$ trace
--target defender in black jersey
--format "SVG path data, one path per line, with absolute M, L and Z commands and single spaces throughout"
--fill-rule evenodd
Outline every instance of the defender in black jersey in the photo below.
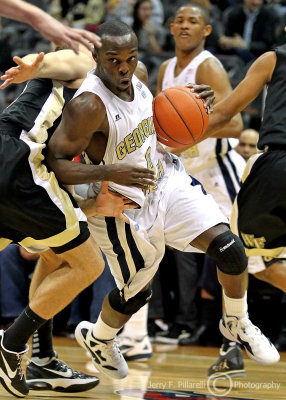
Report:
M 224 100 L 215 105 L 214 112 L 211 116 L 207 133 L 211 135 L 212 131 L 227 121 L 238 112 L 242 111 L 261 91 L 267 84 L 267 93 L 262 123 L 259 135 L 258 148 L 262 152 L 250 158 L 242 178 L 243 183 L 236 200 L 232 216 L 232 229 L 238 233 L 244 244 L 247 255 L 260 255 L 267 261 L 274 259 L 286 259 L 286 169 L 285 165 L 286 153 L 286 96 L 285 92 L 286 76 L 286 44 L 271 51 L 266 53 L 257 59 L 250 68 L 243 80 L 232 93 Z M 286 284 L 285 280 L 274 279 L 274 274 L 269 281 L 286 292 Z M 270 266 L 272 271 L 276 268 L 275 263 Z M 279 269 L 284 264 L 277 262 Z
M 45 153 L 46 145 L 58 124 L 65 104 L 72 97 L 74 90 L 69 89 L 54 81 L 43 79 L 29 81 L 22 94 L 0 115 L 0 249 L 4 248 L 10 243 L 18 243 L 32 251 L 40 252 L 40 261 L 37 267 L 31 284 L 29 305 L 10 328 L 6 332 L 0 331 L 1 352 L 0 363 L 0 381 L 9 392 L 18 397 L 23 397 L 28 393 L 29 388 L 57 390 L 69 392 L 87 390 L 98 384 L 98 379 L 71 370 L 61 361 L 56 359 L 51 342 L 51 318 L 68 304 L 81 291 L 95 280 L 103 270 L 104 264 L 99 248 L 90 237 L 85 216 L 67 189 L 58 182 L 45 163 Z M 101 180 L 111 180 L 122 184 L 140 187 L 144 189 L 153 183 L 153 173 L 147 169 L 126 165 L 120 169 L 108 166 L 82 165 L 75 163 L 75 167 L 88 171 L 90 181 Z M 41 325 L 46 326 L 49 332 L 44 334 L 48 343 L 45 347 L 45 356 L 48 360 L 48 366 L 34 364 L 29 366 L 27 372 L 29 386 L 25 381 L 21 368 L 21 357 L 27 350 L 26 342 L 33 333 L 38 330 L 40 335 Z M 88 202 L 87 208 L 88 212 L 114 215 L 113 203 L 106 196 L 107 206 L 103 203 L 98 207 Z M 62 371 L 63 378 L 56 379 L 51 370 Z M 133 207 L 128 199 L 121 209 Z M 142 178 L 139 185 L 138 178 Z

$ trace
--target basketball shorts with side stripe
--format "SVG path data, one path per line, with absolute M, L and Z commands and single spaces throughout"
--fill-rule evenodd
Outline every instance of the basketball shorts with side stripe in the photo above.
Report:
M 265 262 L 269 261 L 273 258 L 286 258 L 286 150 L 276 150 L 274 151 L 268 151 L 254 156 L 248 161 L 243 178 L 243 183 L 240 191 L 235 201 L 231 221 L 231 225 L 234 232 L 239 235 L 243 242 L 248 256 L 263 256 Z
M 220 223 L 229 223 L 222 213 L 212 197 L 205 192 L 201 184 L 195 179 L 187 175 L 181 161 L 177 159 L 174 164 L 170 159 L 167 171 L 158 185 L 158 189 L 153 193 L 147 196 L 144 204 L 141 209 L 129 210 L 125 212 L 130 221 L 130 226 L 119 219 L 98 216 L 89 218 L 90 232 L 107 257 L 109 266 L 119 289 L 121 290 L 126 301 L 135 295 L 148 284 L 156 272 L 165 252 L 165 244 L 182 251 L 199 252 L 199 250 L 189 245 L 195 238 L 208 229 Z M 90 196 L 93 190 L 89 190 Z
M 42 162 L 43 158 L 42 151 L 46 145 L 32 142 L 24 134 L 19 138 L 0 133 L 0 140 L 0 250 L 4 249 L 9 243 L 18 243 L 31 251 L 38 252 L 51 248 L 57 253 L 61 253 L 77 246 L 87 240 L 89 232 L 85 216 L 69 192 L 58 183 L 53 172 L 49 172 Z

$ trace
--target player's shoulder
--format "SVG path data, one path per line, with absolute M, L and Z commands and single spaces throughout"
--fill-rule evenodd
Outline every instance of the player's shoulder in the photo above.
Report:
M 163 72 L 164 72 L 169 64 L 174 58 L 173 56 L 172 58 L 170 58 L 168 59 L 163 62 L 162 63 L 160 66 L 159 70 Z
M 68 104 L 69 108 L 71 112 L 77 114 L 81 114 L 87 116 L 91 115 L 92 116 L 97 115 L 103 112 L 104 112 L 105 115 L 105 107 L 99 95 L 89 91 L 83 91 L 83 92 L 79 94 L 71 100 Z

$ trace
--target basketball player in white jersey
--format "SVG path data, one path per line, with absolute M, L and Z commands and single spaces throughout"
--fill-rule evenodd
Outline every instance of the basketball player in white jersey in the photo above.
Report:
M 118 165 L 122 162 L 135 163 L 157 171 L 157 185 L 148 191 L 133 189 L 112 183 L 111 188 L 136 202 L 140 206 L 137 210 L 126 213 L 130 226 L 114 218 L 91 218 L 90 229 L 106 255 L 117 285 L 104 300 L 102 312 L 96 323 L 83 322 L 76 328 L 76 337 L 80 344 L 89 351 L 97 368 L 113 378 L 123 378 L 128 372 L 127 365 L 114 341 L 115 335 L 129 318 L 149 301 L 151 294 L 149 283 L 154 275 L 163 256 L 166 244 L 184 251 L 200 251 L 209 253 L 219 266 L 218 275 L 223 288 L 227 314 L 221 320 L 221 329 L 233 338 L 240 337 L 248 347 L 248 354 L 258 362 L 271 363 L 278 361 L 279 355 L 274 347 L 248 319 L 246 295 L 247 277 L 247 261 L 240 242 L 227 227 L 227 221 L 215 203 L 198 182 L 187 175 L 179 159 L 158 146 L 152 122 L 152 95 L 146 86 L 133 75 L 137 64 L 137 38 L 130 28 L 119 20 L 102 24 L 98 31 L 103 43 L 101 50 L 95 51 L 96 69 L 90 72 L 72 101 L 68 105 L 59 126 L 49 144 L 48 161 L 59 179 L 66 183 L 73 181 L 88 179 L 88 174 L 74 170 L 72 179 L 69 171 L 70 159 L 84 150 L 91 161 L 101 160 Z M 99 188 L 93 183 L 89 190 L 90 196 L 95 196 Z
M 124 378 L 128 372 L 128 367 L 116 345 L 114 337 L 131 316 L 148 302 L 151 296 L 150 283 L 164 254 L 165 244 L 184 251 L 205 251 L 219 264 L 218 275 L 223 288 L 227 314 L 222 319 L 219 327 L 231 337 L 240 337 L 248 347 L 248 354 L 257 361 L 270 364 L 279 360 L 279 354 L 272 344 L 257 330 L 248 319 L 246 295 L 247 279 L 247 261 L 240 242 L 227 226 L 227 221 L 216 204 L 197 181 L 188 176 L 178 158 L 162 149 L 157 142 L 152 120 L 152 96 L 149 90 L 134 74 L 137 63 L 138 46 L 135 34 L 129 27 L 120 21 L 102 23 L 97 32 L 102 40 L 102 48 L 93 52 L 98 67 L 90 72 L 72 101 L 67 105 L 60 124 L 49 143 L 48 162 L 60 181 L 67 183 L 76 183 L 77 179 L 84 180 L 86 175 L 80 171 L 77 178 L 69 172 L 70 160 L 74 155 L 85 151 L 91 162 L 101 159 L 104 163 L 119 164 L 126 162 L 148 167 L 157 172 L 157 185 L 146 192 L 111 183 L 111 189 L 131 199 L 139 205 L 138 209 L 126 213 L 131 225 L 126 224 L 115 218 L 90 218 L 90 229 L 106 256 L 117 285 L 105 298 L 101 314 L 95 324 L 84 321 L 76 328 L 76 337 L 80 344 L 89 351 L 97 368 L 113 378 Z M 96 196 L 99 188 L 93 183 L 89 190 L 89 196 Z

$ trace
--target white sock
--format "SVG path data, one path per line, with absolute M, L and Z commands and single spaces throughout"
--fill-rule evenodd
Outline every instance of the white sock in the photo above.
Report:
M 42 366 L 46 365 L 50 362 L 51 362 L 52 357 L 38 358 L 40 357 L 31 357 L 31 361 L 32 361 L 37 365 Z
M 112 340 L 116 335 L 120 329 L 121 328 L 113 328 L 108 325 L 103 321 L 101 317 L 101 312 L 100 314 L 97 321 L 93 326 L 93 333 L 95 337 L 96 338 L 102 340 Z
M 124 329 L 122 335 L 131 338 L 142 338 L 148 334 L 147 328 L 148 310 L 148 304 L 146 304 L 134 314 L 132 316 L 127 322 L 124 326 Z
M 225 295 L 224 290 L 223 292 L 223 297 L 225 306 L 226 314 L 229 316 L 235 316 L 239 318 L 245 317 L 247 314 L 248 307 L 247 302 L 247 293 L 246 291 L 244 297 L 240 298 L 231 298 Z

